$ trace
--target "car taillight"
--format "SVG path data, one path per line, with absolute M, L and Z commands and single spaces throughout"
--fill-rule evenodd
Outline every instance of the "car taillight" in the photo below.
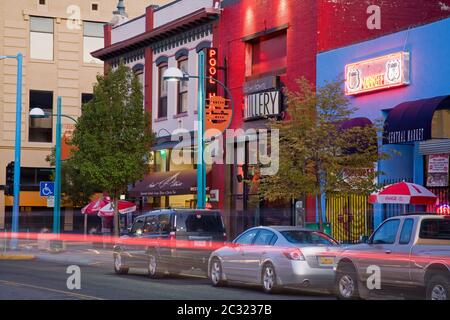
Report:
M 300 250 L 300 249 L 297 248 L 295 249 L 283 251 L 283 253 L 287 258 L 291 260 L 303 261 L 306 259 Z

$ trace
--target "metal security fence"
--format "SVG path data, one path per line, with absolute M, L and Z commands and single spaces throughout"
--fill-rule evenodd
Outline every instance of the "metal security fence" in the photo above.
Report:
M 441 211 L 443 206 L 447 206 L 447 209 L 450 204 L 450 187 L 432 187 L 428 189 L 435 194 L 438 198 L 437 205 L 427 206 L 427 211 L 430 212 L 436 212 L 438 208 L 442 207 L 441 208 Z
M 331 222 L 331 232 L 333 237 L 337 240 L 343 243 L 358 243 L 361 235 L 370 235 L 373 231 L 373 208 L 371 204 L 369 204 L 367 196 L 359 195 L 342 196 L 336 195 L 327 196 L 326 205 L 326 214 L 327 222 Z

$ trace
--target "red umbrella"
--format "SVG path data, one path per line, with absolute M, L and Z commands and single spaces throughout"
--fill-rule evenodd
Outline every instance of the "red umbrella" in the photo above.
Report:
M 102 197 L 104 198 L 100 198 L 91 202 L 81 209 L 81 213 L 89 215 L 90 214 L 94 214 L 98 213 L 99 210 L 110 202 L 110 198 L 108 197 Z
M 137 211 L 136 210 L 136 204 L 128 201 L 123 200 L 119 200 L 118 203 L 118 210 L 120 214 L 124 214 Z M 101 208 L 100 209 L 98 213 L 98 216 L 103 217 L 113 217 L 114 213 L 113 202 L 109 201 L 108 203 Z
M 423 186 L 417 184 L 405 182 L 401 182 L 385 186 L 382 190 L 377 193 L 371 194 L 369 198 L 370 203 L 392 204 L 396 204 L 429 205 L 434 205 L 436 202 L 437 196 Z

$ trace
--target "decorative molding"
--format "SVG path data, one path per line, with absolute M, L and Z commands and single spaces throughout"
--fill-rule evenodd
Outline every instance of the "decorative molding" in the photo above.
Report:
M 168 62 L 169 57 L 164 55 L 159 57 L 155 60 L 155 65 L 158 66 L 162 65 L 163 64 L 167 64 Z
M 196 48 L 196 52 L 198 53 L 202 50 L 206 48 L 210 48 L 211 46 L 211 41 L 203 41 L 197 45 Z
M 148 47 L 152 49 L 155 55 L 163 52 L 186 44 L 203 38 L 208 36 L 212 34 L 213 30 L 213 21 L 208 23 L 204 24 L 174 35 L 170 37 L 155 42 L 148 46 Z M 144 58 L 144 54 L 145 48 L 140 48 L 135 50 L 121 55 L 112 59 L 105 61 L 114 68 L 118 66 L 122 59 L 125 63 L 130 63 Z M 197 47 L 197 51 L 207 47 L 211 47 L 211 41 L 202 41 Z
M 178 60 L 181 58 L 186 57 L 188 57 L 189 53 L 189 50 L 185 48 L 183 48 L 179 50 L 175 53 L 175 59 Z
M 114 59 L 107 60 L 107 63 L 113 68 L 117 67 L 120 63 L 120 61 L 122 61 L 126 64 L 127 64 L 144 59 L 145 55 L 145 50 L 146 49 L 142 48 L 127 53 L 118 57 L 112 58 Z

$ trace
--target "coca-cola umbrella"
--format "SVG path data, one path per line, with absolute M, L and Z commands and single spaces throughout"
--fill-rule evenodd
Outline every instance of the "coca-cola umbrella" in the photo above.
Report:
M 118 211 L 120 214 L 124 214 L 134 212 L 136 211 L 136 205 L 135 203 L 123 200 L 119 200 L 118 203 Z M 98 216 L 107 218 L 115 216 L 114 215 L 114 203 L 111 201 L 104 205 L 98 212 Z
M 84 234 L 87 234 L 87 223 L 88 215 L 90 215 L 97 214 L 101 208 L 102 208 L 106 205 L 111 201 L 109 197 L 105 196 L 102 197 L 91 202 L 81 209 L 81 212 L 84 216 Z
M 385 186 L 384 188 L 377 193 L 371 194 L 369 198 L 369 203 L 391 204 L 416 205 L 431 205 L 436 204 L 437 196 L 426 188 L 420 185 L 412 183 L 404 182 L 397 183 Z

